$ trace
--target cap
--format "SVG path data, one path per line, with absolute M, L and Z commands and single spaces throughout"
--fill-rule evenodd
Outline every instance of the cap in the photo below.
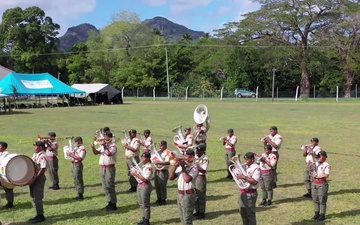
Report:
M 277 130 L 279 129 L 275 126 L 271 126 L 270 129 L 271 130 Z
M 48 135 L 52 137 L 56 137 L 56 133 L 54 132 L 49 132 Z
M 34 144 L 34 146 L 38 146 L 44 148 L 45 148 L 45 143 L 42 141 L 36 141 Z
M 151 156 L 150 152 L 145 152 L 143 153 L 142 153 L 141 157 L 143 157 L 150 158 Z
M 190 130 L 191 132 L 191 128 L 189 127 L 187 127 L 183 130 L 187 131 L 185 130 Z
M 103 132 L 110 131 L 110 128 L 106 126 L 106 127 L 103 128 Z
M 74 140 L 75 142 L 79 141 L 83 141 L 82 138 L 83 137 L 78 136 L 77 137 L 76 136 Z
M 310 140 L 312 142 L 319 142 L 319 139 L 315 137 Z
M 253 152 L 247 152 L 244 156 L 245 159 L 250 159 L 255 157 Z
M 197 151 L 206 151 L 206 145 L 204 144 L 199 144 L 196 148 Z
M 114 135 L 110 132 L 109 132 L 104 135 L 110 138 L 114 137 L 112 136 Z
M 144 129 L 144 133 L 149 134 L 151 133 L 150 130 L 146 129 L 145 131 Z
M 273 147 L 269 144 L 268 143 L 265 147 L 266 149 L 271 150 L 272 150 Z
M 136 135 L 137 131 L 135 129 L 131 129 L 130 132 L 131 133 L 135 133 Z
M 319 156 L 323 156 L 327 157 L 327 155 L 326 151 L 322 151 L 324 150 L 320 151 L 318 154 Z
M 195 156 L 195 152 L 193 150 L 189 149 L 187 150 L 186 151 L 186 155 L 190 155 Z
M 162 145 L 167 145 L 167 142 L 164 140 L 163 140 L 159 143 Z
M 231 128 L 226 131 L 229 133 L 233 133 L 235 131 Z

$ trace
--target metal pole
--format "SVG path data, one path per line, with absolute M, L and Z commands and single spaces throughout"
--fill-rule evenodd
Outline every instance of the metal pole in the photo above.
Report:
M 272 70 L 273 74 L 272 85 L 272 103 L 274 100 L 274 88 L 275 76 L 276 68 L 273 67 Z
M 169 73 L 168 64 L 168 60 L 167 47 L 165 47 L 166 57 L 166 65 L 167 79 L 167 87 L 168 95 L 168 99 L 170 99 L 170 93 L 169 78 Z

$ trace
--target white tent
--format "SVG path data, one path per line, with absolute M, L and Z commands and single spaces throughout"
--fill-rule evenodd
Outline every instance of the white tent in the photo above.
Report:
M 107 100 L 109 101 L 114 97 L 121 92 L 117 89 L 108 84 L 98 83 L 93 83 L 91 84 L 73 84 L 71 87 L 81 90 L 86 92 L 86 96 L 80 95 L 74 95 L 77 97 L 86 97 L 91 94 L 107 94 Z

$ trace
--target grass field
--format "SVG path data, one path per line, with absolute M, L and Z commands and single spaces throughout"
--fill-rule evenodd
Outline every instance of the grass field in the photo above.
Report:
M 253 102 L 239 100 L 232 102 L 206 102 L 211 118 L 211 126 L 208 136 L 208 147 L 207 154 L 210 159 L 208 178 L 208 196 L 206 218 L 202 220 L 195 220 L 193 224 L 242 224 L 237 203 L 239 190 L 235 182 L 224 179 L 227 174 L 224 157 L 225 151 L 219 138 L 226 135 L 227 128 L 233 128 L 238 139 L 237 152 L 243 154 L 249 151 L 262 152 L 261 137 L 269 132 L 269 126 L 276 125 L 284 140 L 280 153 L 278 188 L 274 192 L 274 204 L 269 207 L 257 207 L 258 224 L 270 225 L 333 224 L 360 224 L 360 173 L 358 173 L 360 155 L 357 137 L 360 132 L 360 104 L 353 102 L 325 102 L 321 103 L 301 102 Z M 60 141 L 60 190 L 54 191 L 46 188 L 51 185 L 48 178 L 46 185 L 44 204 L 46 220 L 44 224 L 134 224 L 142 218 L 136 195 L 125 193 L 129 187 L 123 149 L 119 145 L 119 160 L 117 164 L 116 187 L 118 199 L 118 210 L 111 213 L 101 210 L 107 203 L 102 187 L 98 167 L 98 156 L 93 155 L 89 146 L 96 130 L 108 125 L 117 137 L 122 137 L 121 130 L 136 129 L 141 132 L 145 129 L 150 129 L 155 142 L 166 140 L 171 143 L 174 135 L 171 131 L 174 127 L 181 125 L 185 127 L 194 125 L 193 116 L 194 108 L 202 102 L 138 102 L 134 101 L 123 105 L 38 109 L 16 111 L 12 114 L 0 114 L 1 131 L 0 138 L 9 144 L 9 151 L 30 156 L 34 153 L 31 141 L 35 141 L 38 134 L 46 136 L 49 131 L 55 131 L 58 137 L 73 136 L 82 136 L 88 151 L 87 157 L 84 162 L 85 200 L 76 202 L 71 199 L 77 194 L 73 187 L 73 180 L 71 176 L 71 163 L 63 158 L 62 148 L 68 141 Z M 313 202 L 301 196 L 306 192 L 302 179 L 305 166 L 305 160 L 300 149 L 300 145 L 309 144 L 311 137 L 318 137 L 322 148 L 328 152 L 328 161 L 331 165 L 330 183 L 327 218 L 324 222 L 315 223 L 310 219 L 313 215 Z M 0 221 L 12 224 L 27 224 L 27 220 L 35 215 L 35 211 L 31 206 L 28 187 L 15 187 L 15 208 L 10 210 L 0 209 Z M 177 181 L 168 181 L 168 206 L 156 206 L 152 203 L 151 220 L 152 224 L 180 224 L 176 203 L 177 190 Z M 4 206 L 6 203 L 4 191 L 0 189 Z M 156 201 L 156 194 L 153 190 L 151 202 Z M 170 145 L 171 151 L 176 149 Z M 259 204 L 262 197 L 258 197 Z

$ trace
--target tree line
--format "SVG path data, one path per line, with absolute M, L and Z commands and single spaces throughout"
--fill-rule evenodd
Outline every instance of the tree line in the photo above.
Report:
M 58 37 L 60 26 L 47 16 L 43 10 L 36 6 L 23 9 L 19 7 L 5 10 L 0 27 L 0 64 L 18 72 L 27 73 L 48 72 L 54 75 L 60 75 L 61 80 L 70 84 L 77 83 L 91 83 L 96 82 L 109 83 L 117 88 L 138 89 L 147 90 L 150 94 L 153 87 L 166 92 L 168 81 L 175 92 L 180 93 L 190 86 L 192 96 L 201 96 L 204 91 L 214 96 L 224 86 L 224 93 L 232 93 L 237 86 L 254 90 L 258 87 L 264 93 L 271 93 L 273 75 L 276 74 L 275 86 L 284 91 L 294 91 L 294 87 L 299 86 L 301 96 L 308 97 L 313 86 L 322 91 L 335 92 L 337 86 L 345 93 L 344 97 L 351 98 L 351 91 L 359 81 L 360 63 L 359 41 L 360 37 L 360 2 L 356 0 L 331 1 L 325 0 L 285 0 L 255 0 L 261 5 L 260 9 L 244 15 L 241 21 L 225 23 L 223 27 L 194 41 L 189 34 L 184 34 L 181 41 L 174 43 L 167 42 L 158 29 L 152 30 L 142 23 L 137 14 L 129 11 L 122 11 L 112 16 L 110 23 L 98 32 L 92 32 L 87 42 L 75 44 L 69 52 L 58 52 L 59 42 Z

